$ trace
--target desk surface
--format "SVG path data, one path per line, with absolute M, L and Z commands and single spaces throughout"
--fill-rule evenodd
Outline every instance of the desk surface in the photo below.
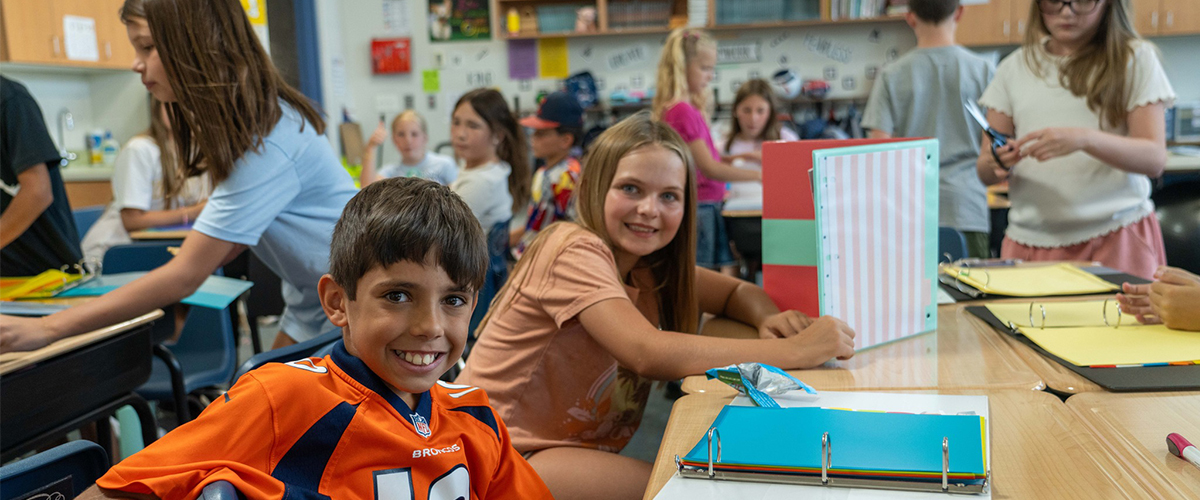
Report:
M 1066 406 L 1078 416 L 1111 454 L 1133 472 L 1140 482 L 1159 492 L 1160 498 L 1200 498 L 1200 469 L 1169 453 L 1166 443 L 1166 434 L 1176 432 L 1191 440 L 1200 440 L 1200 392 L 1184 393 L 1148 393 L 1138 394 L 1084 393 L 1067 398 Z
M 1008 342 L 981 320 L 964 311 L 964 305 L 953 304 L 940 306 L 937 332 L 923 334 L 866 350 L 845 361 L 832 361 L 815 369 L 789 371 L 795 376 L 819 390 L 956 389 L 996 389 L 1003 388 L 1032 389 L 1039 386 L 1041 379 L 1014 351 Z M 708 335 L 753 338 L 757 333 L 749 326 L 722 318 L 715 318 L 705 323 L 702 333 Z M 681 388 L 686 394 L 709 393 L 722 396 L 734 395 L 734 389 L 716 380 L 706 380 L 704 376 L 693 376 L 685 379 Z
M 87 333 L 66 338 L 53 343 L 37 350 L 24 352 L 11 352 L 0 354 L 0 375 L 4 375 L 41 361 L 57 356 L 127 331 L 154 321 L 163 316 L 163 312 L 157 309 L 138 317 Z
M 132 240 L 181 240 L 185 239 L 191 230 L 153 231 L 145 230 L 140 230 L 129 233 Z
M 1101 444 L 1057 397 L 1040 391 L 1010 389 L 995 391 L 947 391 L 943 394 L 988 394 L 991 418 L 993 478 L 992 499 L 1127 498 L 1154 498 L 1153 489 L 1149 490 L 1122 465 L 1102 450 Z M 652 499 L 675 472 L 674 456 L 683 455 L 695 445 L 724 405 L 732 400 L 708 394 L 697 394 L 681 397 L 674 405 L 644 499 Z

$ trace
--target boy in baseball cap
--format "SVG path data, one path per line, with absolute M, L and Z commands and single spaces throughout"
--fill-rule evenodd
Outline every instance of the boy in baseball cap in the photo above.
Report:
M 578 160 L 572 156 L 572 151 L 582 137 L 583 110 L 575 97 L 567 92 L 558 91 L 548 95 L 541 103 L 536 114 L 520 120 L 521 125 L 533 130 L 531 137 L 532 149 L 535 157 L 544 161 L 544 166 L 538 169 L 533 178 L 527 221 L 524 228 L 512 230 L 511 239 L 514 257 L 519 259 L 524 250 L 536 238 L 537 232 L 558 220 L 575 220 L 574 193 L 580 176 L 581 166 Z

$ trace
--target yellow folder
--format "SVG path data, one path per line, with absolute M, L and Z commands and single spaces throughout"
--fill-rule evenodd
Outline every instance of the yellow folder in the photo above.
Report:
M 1105 293 L 1119 290 L 1119 286 L 1104 280 L 1073 265 L 1066 263 L 1053 264 L 1055 265 L 1023 267 L 964 267 L 947 265 L 942 268 L 942 273 L 980 291 L 990 294 L 1024 297 L 1093 294 Z

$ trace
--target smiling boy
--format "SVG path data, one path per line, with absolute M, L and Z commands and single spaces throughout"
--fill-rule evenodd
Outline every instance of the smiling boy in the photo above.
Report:
M 348 203 L 333 233 L 330 271 L 317 285 L 325 312 L 344 334 L 329 356 L 267 365 L 249 373 L 196 419 L 112 468 L 83 498 L 109 497 L 195 498 L 206 484 L 222 479 L 231 483 L 247 498 L 413 498 L 418 499 L 551 498 L 542 481 L 511 445 L 507 429 L 480 388 L 442 383 L 437 379 L 461 357 L 467 338 L 467 326 L 489 261 L 482 230 L 466 204 L 447 187 L 416 178 L 393 178 L 370 184 Z

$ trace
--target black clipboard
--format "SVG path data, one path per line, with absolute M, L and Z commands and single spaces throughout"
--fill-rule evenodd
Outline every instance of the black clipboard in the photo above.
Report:
M 1075 365 L 1047 351 L 1025 336 L 1012 330 L 1001 322 L 986 306 L 967 306 L 965 310 L 981 319 L 1002 333 L 1013 337 L 1032 348 L 1040 354 L 1052 360 L 1109 391 L 1116 392 L 1142 392 L 1200 390 L 1200 365 L 1111 368 L 1093 368 Z
M 959 282 L 958 284 L 966 290 L 965 292 L 957 287 L 952 276 L 946 281 L 947 276 L 939 273 L 939 286 L 957 302 L 967 302 L 1011 298 L 1021 298 L 1034 299 L 1039 297 L 1022 297 L 997 294 L 990 294 L 979 291 L 967 284 Z M 1119 286 L 1124 283 L 1139 284 L 1147 284 L 1152 282 L 1146 279 L 1101 266 L 1081 267 L 1080 269 L 1104 280 Z M 1062 295 L 1055 297 L 1085 296 L 1097 295 L 1093 293 L 1086 294 Z

